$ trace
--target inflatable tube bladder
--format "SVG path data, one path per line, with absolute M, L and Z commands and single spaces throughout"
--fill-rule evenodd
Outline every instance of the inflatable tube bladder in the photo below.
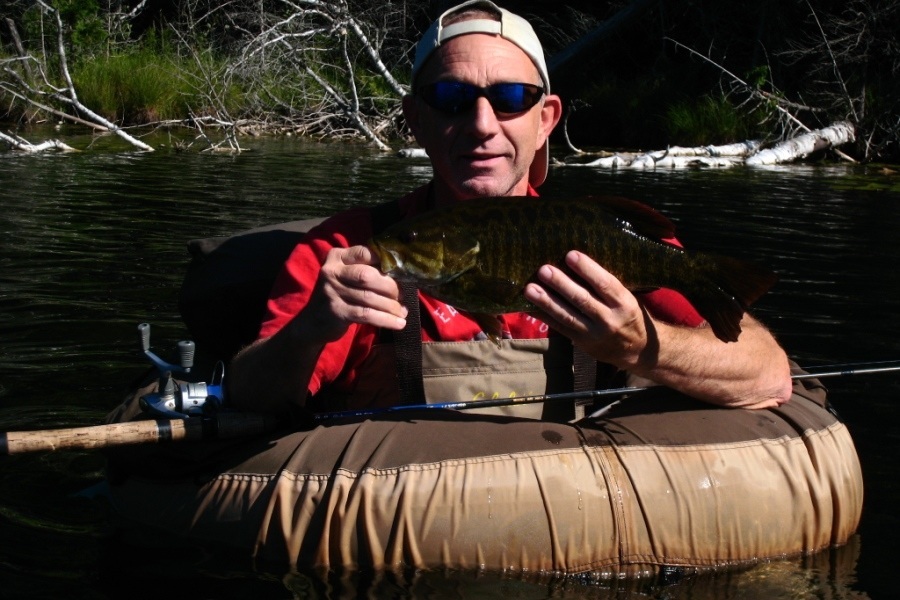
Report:
M 797 382 L 792 401 L 776 409 L 755 411 L 717 408 L 659 388 L 630 397 L 598 419 L 566 424 L 438 411 L 323 424 L 310 430 L 282 433 L 229 444 L 168 446 L 125 466 L 129 473 L 111 486 L 111 496 L 120 515 L 134 526 L 242 548 L 259 559 L 280 561 L 299 568 L 359 568 L 434 567 L 631 575 L 663 566 L 718 567 L 816 551 L 845 543 L 857 527 L 862 507 L 862 478 L 856 452 L 847 428 L 825 407 L 824 390 L 814 381 Z

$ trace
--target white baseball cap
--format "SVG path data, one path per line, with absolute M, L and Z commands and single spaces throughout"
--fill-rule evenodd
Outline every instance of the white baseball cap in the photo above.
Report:
M 415 94 L 417 76 L 431 54 L 446 41 L 455 37 L 475 33 L 497 35 L 516 45 L 529 57 L 536 67 L 541 77 L 545 93 L 550 94 L 550 83 L 542 46 L 529 22 L 523 18 L 487 0 L 470 0 L 446 10 L 431 25 L 417 45 L 415 58 L 412 71 L 412 85 Z M 540 186 L 546 179 L 549 166 L 549 139 L 536 153 L 529 171 L 529 183 L 534 187 Z M 474 19 L 453 23 L 445 27 L 443 23 L 446 17 L 470 8 L 480 8 L 498 15 L 499 20 L 485 19 Z

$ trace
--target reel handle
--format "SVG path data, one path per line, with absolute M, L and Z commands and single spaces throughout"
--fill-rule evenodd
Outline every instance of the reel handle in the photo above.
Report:
M 182 340 L 177 343 L 179 357 L 179 361 L 182 368 L 188 373 L 193 366 L 195 349 L 195 342 L 188 340 Z

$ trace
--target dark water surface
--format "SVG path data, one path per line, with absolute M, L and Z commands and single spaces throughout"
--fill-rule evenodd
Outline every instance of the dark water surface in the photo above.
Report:
M 135 328 L 141 321 L 152 321 L 154 346 L 164 350 L 186 335 L 175 304 L 186 261 L 185 240 L 220 235 L 270 223 L 329 214 L 346 206 L 388 200 L 429 179 L 427 162 L 402 159 L 344 145 L 315 145 L 288 139 L 259 141 L 240 156 L 108 151 L 37 156 L 0 155 L 0 431 L 93 425 L 124 396 L 132 379 L 143 372 Z M 801 559 L 776 561 L 738 572 L 718 572 L 677 581 L 624 583 L 448 572 L 396 574 L 322 581 L 299 574 L 268 573 L 241 559 L 171 548 L 162 539 L 158 550 L 133 549 L 112 534 L 103 506 L 72 495 L 103 478 L 104 459 L 90 451 L 0 457 L 0 598 L 276 598 L 336 596 L 463 598 L 892 598 L 896 589 L 893 560 L 900 527 L 900 452 L 900 374 L 850 376 L 828 380 L 831 400 L 848 424 L 859 449 L 867 488 L 861 531 L 846 548 Z M 615 193 L 646 201 L 672 217 L 686 246 L 751 258 L 769 265 L 781 275 L 781 283 L 756 306 L 755 314 L 772 328 L 793 358 L 803 366 L 900 359 L 900 176 L 874 168 L 829 167 L 661 172 L 607 172 L 584 168 L 555 168 L 542 193 Z

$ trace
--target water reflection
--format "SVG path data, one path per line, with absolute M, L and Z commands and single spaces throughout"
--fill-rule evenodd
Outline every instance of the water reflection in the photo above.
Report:
M 431 177 L 427 162 L 403 159 L 347 145 L 318 145 L 284 139 L 257 141 L 248 153 L 235 156 L 158 152 L 1 157 L 0 176 L 0 430 L 91 425 L 120 399 L 144 365 L 137 352 L 136 323 L 151 320 L 157 345 L 168 349 L 185 334 L 175 303 L 186 261 L 185 242 L 191 238 L 221 235 L 269 223 L 325 215 L 350 205 L 380 202 L 403 193 Z M 308 574 L 255 573 L 245 562 L 227 563 L 195 549 L 142 556 L 108 537 L 105 516 L 69 495 L 100 479 L 102 455 L 74 452 L 0 460 L 0 582 L 5 597 L 111 597 L 151 595 L 139 582 L 149 581 L 204 597 L 351 596 L 368 591 L 374 596 L 624 598 L 860 597 L 893 589 L 892 573 L 882 565 L 882 555 L 893 553 L 899 469 L 892 450 L 900 440 L 894 423 L 900 415 L 897 377 L 868 376 L 829 381 L 832 400 L 849 424 L 860 450 L 867 488 L 861 535 L 848 547 L 801 560 L 779 561 L 749 569 L 684 577 L 679 581 L 606 582 L 445 572 L 316 579 Z M 779 285 L 760 301 L 755 313 L 769 325 L 799 363 L 807 365 L 900 358 L 896 316 L 900 310 L 896 232 L 900 227 L 900 191 L 883 184 L 884 176 L 861 169 L 813 167 L 746 171 L 602 172 L 579 168 L 555 168 L 543 194 L 621 194 L 648 202 L 671 217 L 688 247 L 740 256 L 769 265 L 782 276 Z

